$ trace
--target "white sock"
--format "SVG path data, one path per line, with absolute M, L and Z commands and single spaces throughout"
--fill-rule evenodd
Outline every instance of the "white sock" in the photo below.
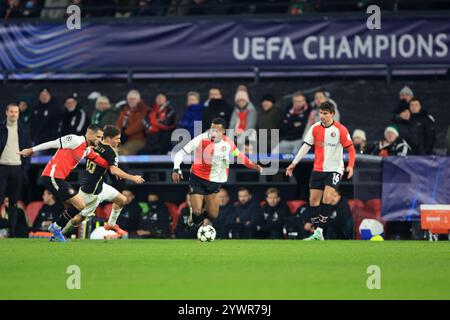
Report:
M 72 221 L 69 221 L 63 229 L 62 232 L 65 236 L 67 234 L 73 230 L 75 226 L 72 223 Z
M 113 207 L 111 214 L 109 218 L 108 223 L 111 227 L 114 227 L 122 209 L 123 208 L 115 209 Z

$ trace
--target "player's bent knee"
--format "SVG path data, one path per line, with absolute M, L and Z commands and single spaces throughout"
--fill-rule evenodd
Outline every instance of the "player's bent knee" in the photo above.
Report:
M 119 194 L 114 200 L 114 205 L 115 203 L 118 207 L 123 208 L 125 206 L 127 198 L 122 194 Z

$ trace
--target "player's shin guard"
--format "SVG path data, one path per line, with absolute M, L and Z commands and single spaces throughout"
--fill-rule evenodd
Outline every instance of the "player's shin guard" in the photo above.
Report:
M 205 218 L 205 214 L 203 213 L 199 213 L 193 212 L 192 217 L 194 225 L 198 226 L 199 225 L 203 222 Z
M 64 227 L 62 231 L 63 235 L 65 235 L 65 236 L 71 232 L 71 231 L 77 226 L 73 224 L 71 220 L 69 221 L 68 221 L 66 225 Z
M 319 227 L 323 229 L 326 227 L 328 220 L 332 213 L 332 206 L 329 204 L 322 204 L 320 208 L 320 210 L 318 226 Z
M 75 208 L 75 207 L 72 206 L 68 208 L 64 210 L 64 211 L 57 220 L 56 222 L 57 226 L 62 227 L 66 226 L 67 223 L 80 212 L 80 211 Z
M 320 206 L 315 207 L 313 206 L 310 207 L 311 213 L 311 222 L 315 228 L 319 227 L 319 222 L 320 218 L 319 216 Z
M 111 214 L 108 221 L 109 226 L 114 227 L 121 212 L 122 208 L 115 209 L 114 206 L 111 213 Z

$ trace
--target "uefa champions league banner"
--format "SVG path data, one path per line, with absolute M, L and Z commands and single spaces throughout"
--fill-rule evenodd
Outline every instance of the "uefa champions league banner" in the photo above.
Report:
M 420 204 L 450 204 L 450 190 L 449 186 L 450 176 L 450 157 L 420 156 L 413 156 L 411 157 L 388 157 L 383 159 L 382 205 L 382 218 L 387 221 L 420 221 Z
M 49 24 L 9 23 L 0 26 L 0 69 L 45 68 L 51 69 L 70 68 L 140 68 L 189 66 L 193 67 L 242 66 L 293 66 L 355 64 L 429 64 L 450 63 L 449 47 L 450 37 L 450 18 L 399 18 L 381 20 L 381 30 L 369 30 L 364 19 L 317 21 L 267 20 L 262 21 L 230 22 L 203 20 L 192 22 L 94 23 L 81 24 L 81 30 L 68 30 L 65 24 Z

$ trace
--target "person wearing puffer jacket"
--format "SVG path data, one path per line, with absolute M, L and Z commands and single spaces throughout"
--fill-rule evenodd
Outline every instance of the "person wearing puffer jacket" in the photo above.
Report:
M 204 132 L 203 127 L 196 135 L 195 129 L 195 125 L 200 126 L 202 123 L 203 113 L 204 109 L 204 105 L 200 101 L 200 96 L 198 92 L 190 91 L 187 95 L 187 107 L 178 125 L 179 128 L 183 128 L 189 131 L 192 140 L 195 136 Z
M 238 147 L 241 146 L 242 150 L 245 142 L 247 136 L 250 142 L 251 143 L 255 143 L 257 138 L 255 129 L 257 123 L 258 113 L 255 107 L 250 101 L 248 93 L 244 88 L 240 87 L 236 93 L 235 98 L 235 107 L 231 117 L 229 128 L 234 130 L 234 133 L 237 138 L 237 143 Z

